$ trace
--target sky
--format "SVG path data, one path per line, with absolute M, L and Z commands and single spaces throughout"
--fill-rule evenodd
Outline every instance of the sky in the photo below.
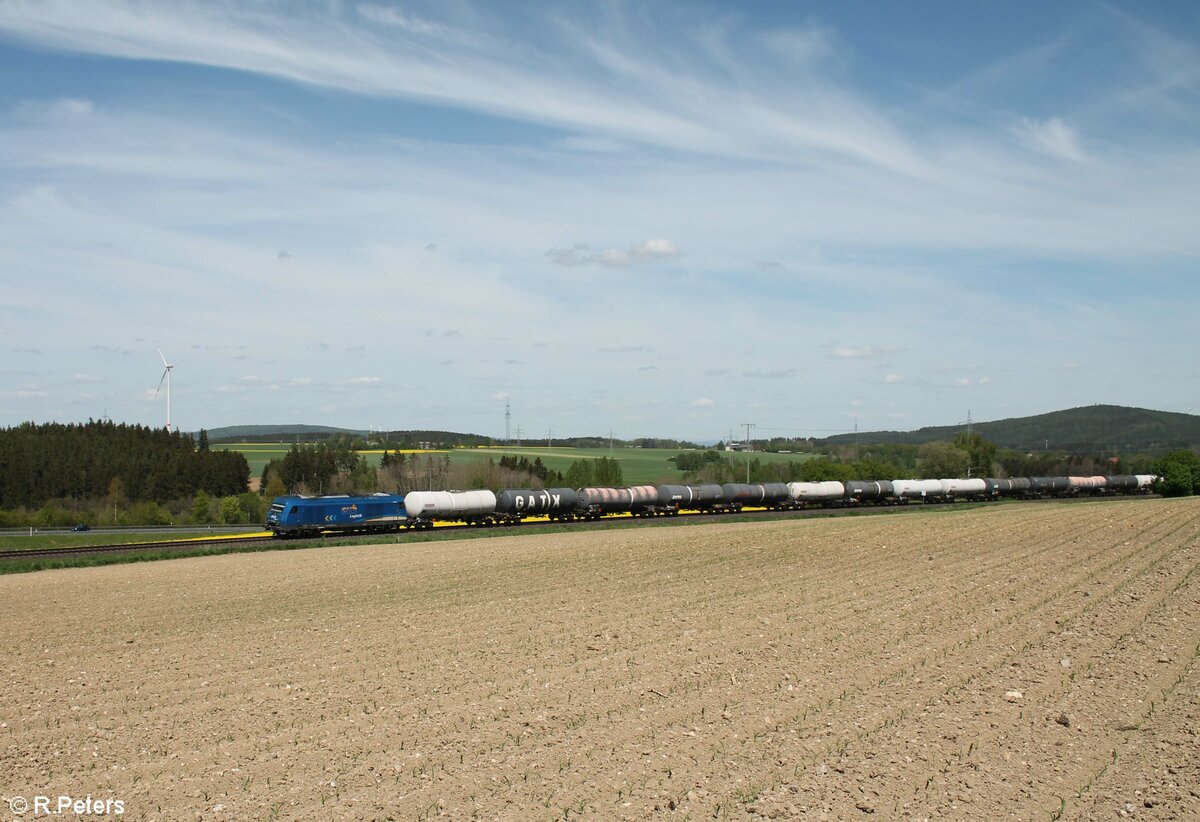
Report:
M 1200 276 L 1200 4 L 1187 2 L 471 3 L 0 0 L 0 425 L 96 418 L 159 426 L 167 421 L 159 348 L 172 364 L 172 425 L 185 430 L 241 424 L 311 423 L 352 428 L 441 429 L 505 436 L 505 402 L 524 437 L 606 434 L 718 440 L 752 422 L 755 436 L 798 436 L 990 420 L 1105 402 L 1200 414 Z

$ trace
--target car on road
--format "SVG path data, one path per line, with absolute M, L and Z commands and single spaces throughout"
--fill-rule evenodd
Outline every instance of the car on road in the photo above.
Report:
M 91 530 L 90 526 L 85 523 L 79 523 L 72 527 L 72 532 L 86 532 Z

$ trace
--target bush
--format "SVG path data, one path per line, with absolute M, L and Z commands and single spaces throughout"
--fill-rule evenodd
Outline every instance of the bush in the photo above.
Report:
M 154 502 L 148 501 L 134 504 L 129 512 L 130 525 L 163 526 L 174 524 L 170 513 Z
M 202 490 L 197 492 L 193 499 L 192 509 L 190 519 L 193 524 L 208 524 L 213 522 L 212 501 L 208 494 Z
M 1200 492 L 1200 457 L 1191 451 L 1181 450 L 1166 455 L 1156 462 L 1154 470 L 1159 477 L 1155 484 L 1155 490 L 1166 496 L 1187 496 Z
M 220 521 L 224 524 L 244 524 L 247 520 L 237 497 L 223 497 L 219 503 L 220 515 Z

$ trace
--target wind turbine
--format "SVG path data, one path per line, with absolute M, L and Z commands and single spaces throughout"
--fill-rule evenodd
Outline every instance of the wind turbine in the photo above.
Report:
M 169 433 L 171 429 L 171 383 L 170 376 L 174 365 L 167 362 L 167 361 L 161 350 L 156 348 L 164 365 L 164 371 L 158 387 L 154 395 L 156 399 L 165 381 L 166 385 L 166 396 L 167 408 L 166 429 Z

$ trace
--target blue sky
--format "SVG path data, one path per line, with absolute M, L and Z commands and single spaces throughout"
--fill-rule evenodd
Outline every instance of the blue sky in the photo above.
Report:
M 63 2 L 0 2 L 0 424 L 99 417 L 159 425 L 165 420 L 157 346 L 174 362 L 173 422 L 186 430 L 232 424 L 299 422 L 356 427 L 437 428 L 503 435 L 505 398 L 525 434 L 719 437 L 746 421 L 781 435 L 949 424 L 1104 402 L 1200 413 L 1200 361 L 1193 343 L 1200 300 L 1200 6 L 1189 3 L 713 3 Z

